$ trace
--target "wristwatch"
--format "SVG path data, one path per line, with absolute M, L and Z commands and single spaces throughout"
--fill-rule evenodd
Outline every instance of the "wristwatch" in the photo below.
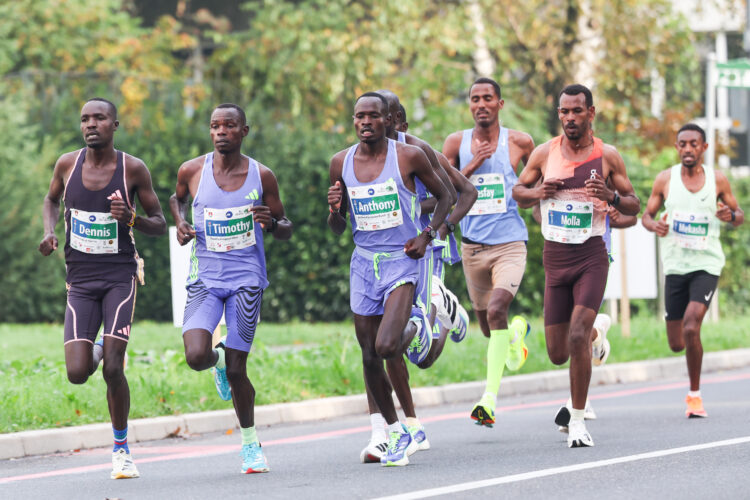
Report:
M 437 233 L 435 229 L 434 229 L 429 225 L 427 225 L 424 229 L 422 233 L 427 233 L 431 240 L 433 240 L 437 238 Z
M 444 221 L 445 226 L 446 225 L 448 232 L 449 233 L 453 233 L 455 230 L 455 224 L 447 221 Z

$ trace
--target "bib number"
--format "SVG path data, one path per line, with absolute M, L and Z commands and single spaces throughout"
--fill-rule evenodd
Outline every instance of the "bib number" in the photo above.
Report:
M 403 223 L 402 208 L 400 204 L 397 184 L 392 178 L 384 183 L 348 188 L 348 192 L 356 225 L 356 229 L 362 231 L 373 231 L 387 229 L 399 226 Z
M 74 249 L 87 254 L 118 254 L 118 222 L 108 213 L 93 212 L 71 209 L 70 246 Z
M 242 249 L 255 245 L 256 241 L 254 227 L 253 215 L 251 210 L 252 205 L 220 209 L 204 208 L 204 218 L 206 245 L 207 251 L 218 252 L 225 252 Z
M 592 231 L 593 204 L 589 202 L 553 200 L 541 200 L 542 220 L 542 234 L 546 240 L 569 244 L 581 244 L 590 238 Z
M 505 192 L 504 176 L 501 174 L 475 174 L 470 177 L 470 181 L 476 188 L 478 192 L 478 196 L 474 204 L 467 215 L 480 215 L 502 213 L 507 211 Z
M 686 212 L 673 211 L 672 234 L 678 246 L 682 248 L 693 250 L 706 250 L 708 246 L 709 216 L 706 214 L 697 214 Z

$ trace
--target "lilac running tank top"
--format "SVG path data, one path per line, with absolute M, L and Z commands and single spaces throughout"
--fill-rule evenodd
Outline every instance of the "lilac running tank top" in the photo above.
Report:
M 416 194 L 404 186 L 399 167 L 395 141 L 388 139 L 388 150 L 382 171 L 376 179 L 370 182 L 360 182 L 356 177 L 354 169 L 354 156 L 359 144 L 352 146 L 347 153 L 344 162 L 342 176 L 347 189 L 350 217 L 355 246 L 371 252 L 401 252 L 406 242 L 420 233 L 416 222 L 419 212 Z
M 237 289 L 244 286 L 258 286 L 264 288 L 268 286 L 263 239 L 263 229 L 253 218 L 250 208 L 262 204 L 263 194 L 259 168 L 255 159 L 249 158 L 248 172 L 244 184 L 236 191 L 224 191 L 216 183 L 213 173 L 213 153 L 208 153 L 205 158 L 198 189 L 193 204 L 193 224 L 196 234 L 191 253 L 191 262 L 188 284 L 201 280 L 208 288 Z

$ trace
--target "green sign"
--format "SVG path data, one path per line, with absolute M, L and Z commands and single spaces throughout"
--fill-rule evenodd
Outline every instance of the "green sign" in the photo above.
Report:
M 717 78 L 716 87 L 750 88 L 750 59 L 739 59 L 721 63 L 716 63 L 716 70 Z

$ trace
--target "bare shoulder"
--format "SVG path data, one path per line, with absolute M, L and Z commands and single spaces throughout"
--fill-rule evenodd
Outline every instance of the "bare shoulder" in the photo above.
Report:
M 276 183 L 276 177 L 272 170 L 268 167 L 261 163 L 256 160 L 259 172 L 260 177 L 265 189 L 266 183 L 271 182 Z
M 432 148 L 429 143 L 418 137 L 410 134 L 406 134 L 406 144 L 413 145 L 418 147 L 424 151 L 424 150 L 428 148 L 432 151 Z
M 343 162 L 350 148 L 347 148 L 340 151 L 333 155 L 331 159 L 331 165 L 338 164 L 343 164 Z
M 520 131 L 512 129 L 508 129 L 508 139 L 510 143 L 523 150 L 531 151 L 534 147 L 534 142 L 530 134 Z
M 731 193 L 731 185 L 727 176 L 724 172 L 718 169 L 714 169 L 715 181 L 717 188 L 721 191 L 728 189 Z
M 148 171 L 146 164 L 139 158 L 131 155 L 127 153 L 123 152 L 125 165 L 129 171 L 138 172 Z
M 452 133 L 445 139 L 443 149 L 445 150 L 447 146 L 456 147 L 461 144 L 460 143 L 462 139 L 463 135 L 463 130 L 459 130 Z
M 74 151 L 68 152 L 61 155 L 58 159 L 55 164 L 55 169 L 62 172 L 70 170 L 74 166 L 77 159 L 81 151 L 80 149 Z
M 668 185 L 671 178 L 671 167 L 658 173 L 655 179 L 653 187 L 655 191 L 661 190 Z
M 191 176 L 202 169 L 205 159 L 205 155 L 203 155 L 186 161 L 179 167 L 179 171 L 178 175 L 186 175 Z
M 396 142 L 396 149 L 399 159 L 412 160 L 416 160 L 419 158 L 426 157 L 424 151 L 420 146 L 409 144 L 400 143 Z
M 622 161 L 622 157 L 619 152 L 614 145 L 603 143 L 602 152 L 604 159 L 608 162 Z
M 552 143 L 555 139 L 551 139 L 534 148 L 532 155 L 536 158 L 542 158 L 546 159 L 549 153 Z

